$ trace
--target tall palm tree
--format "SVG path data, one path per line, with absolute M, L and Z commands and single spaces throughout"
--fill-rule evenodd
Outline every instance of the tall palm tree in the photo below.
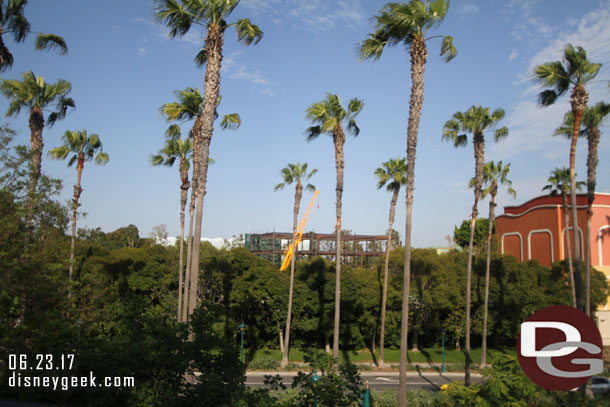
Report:
M 297 221 L 303 189 L 302 181 L 311 179 L 311 177 L 317 173 L 317 169 L 313 169 L 308 173 L 307 171 L 308 163 L 303 164 L 299 163 L 294 164 L 290 163 L 280 171 L 283 181 L 274 186 L 274 191 L 282 190 L 285 186 L 295 183 L 295 197 L 293 215 L 293 237 L 292 241 L 293 247 L 293 254 L 291 260 L 291 267 L 289 289 L 288 307 L 286 323 L 286 330 L 284 338 L 284 344 L 283 355 L 281 365 L 282 369 L 288 364 L 290 328 L 291 326 L 291 317 L 293 297 L 296 251 Z M 308 183 L 305 187 L 309 192 L 315 192 L 315 186 Z
M 306 131 L 307 140 L 312 141 L 323 133 L 327 134 L 332 137 L 335 151 L 336 181 L 336 225 L 335 229 L 336 237 L 336 279 L 333 345 L 333 356 L 338 359 L 339 345 L 340 301 L 341 250 L 341 220 L 344 162 L 344 154 L 343 147 L 346 139 L 343 126 L 345 125 L 346 131 L 354 136 L 359 135 L 359 129 L 356 123 L 355 119 L 364 106 L 362 101 L 356 98 L 350 99 L 346 110 L 342 105 L 339 96 L 335 94 L 328 93 L 324 100 L 314 103 L 307 108 L 306 118 L 316 125 L 309 127 Z
M 12 54 L 6 46 L 2 37 L 3 34 L 11 34 L 15 42 L 19 43 L 23 42 L 31 31 L 30 24 L 24 15 L 24 9 L 28 0 L 8 0 L 6 1 L 0 1 L 0 72 L 5 71 L 13 65 L 14 59 Z M 36 50 L 46 50 L 57 49 L 62 54 L 67 54 L 67 47 L 64 39 L 54 34 L 47 34 L 37 33 L 35 44 Z
M 180 252 L 179 259 L 179 281 L 177 318 L 178 322 L 183 320 L 183 297 L 184 285 L 183 281 L 184 267 L 184 238 L 185 216 L 185 209 L 187 201 L 188 192 L 190 185 L 188 173 L 190 168 L 190 162 L 192 154 L 192 143 L 190 138 L 185 139 L 180 138 L 176 139 L 170 139 L 166 140 L 165 146 L 156 154 L 151 157 L 151 164 L 155 166 L 162 166 L 172 167 L 177 159 L 179 162 L 179 174 L 181 182 L 180 188 L 181 192 L 180 197 L 180 239 L 179 248 Z
M 0 80 L 0 90 L 7 98 L 11 100 L 6 116 L 14 116 L 20 113 L 21 108 L 29 108 L 29 121 L 32 161 L 29 184 L 29 190 L 28 205 L 31 213 L 36 188 L 41 172 L 42 153 L 44 145 L 43 140 L 43 130 L 45 123 L 51 126 L 57 121 L 64 118 L 69 108 L 75 108 L 74 101 L 67 96 L 71 89 L 71 85 L 67 80 L 59 79 L 53 84 L 45 82 L 42 76 L 37 76 L 30 70 L 22 74 L 23 80 Z M 45 112 L 50 108 L 56 108 L 47 117 L 45 122 Z
M 406 200 L 405 253 L 403 280 L 403 301 L 401 333 L 399 406 L 404 407 L 406 402 L 407 343 L 409 294 L 410 285 L 412 213 L 414 182 L 414 173 L 418 132 L 424 93 L 424 72 L 428 53 L 426 41 L 435 37 L 425 37 L 429 29 L 437 27 L 443 21 L 449 6 L 449 0 L 436 0 L 432 2 L 417 0 L 412 0 L 407 3 L 387 3 L 382 9 L 379 15 L 375 17 L 376 21 L 375 32 L 358 46 L 361 59 L 371 58 L 375 60 L 380 58 L 386 45 L 394 46 L 403 43 L 409 50 L 411 61 L 411 91 L 409 105 L 409 115 L 407 137 L 407 177 Z M 441 54 L 447 62 L 457 55 L 451 36 L 445 36 L 441 45 Z
M 586 286 L 585 290 L 586 294 L 586 314 L 590 315 L 590 265 L 591 250 L 590 245 L 591 221 L 593 213 L 592 206 L 595 197 L 596 177 L 596 173 L 598 162 L 598 146 L 601 134 L 599 128 L 610 113 L 610 104 L 603 102 L 599 102 L 594 106 L 586 108 L 582 118 L 582 128 L 580 136 L 586 136 L 588 143 L 587 168 L 587 225 L 585 245 L 586 277 Z M 573 112 L 569 112 L 565 115 L 563 125 L 555 131 L 555 135 L 572 136 L 574 117 Z
M 74 189 L 74 195 L 72 203 L 72 228 L 69 269 L 69 281 L 72 282 L 74 263 L 74 251 L 76 231 L 76 224 L 77 210 L 79 206 L 79 200 L 80 196 L 83 191 L 81 187 L 81 177 L 85 162 L 93 160 L 98 165 L 104 165 L 109 161 L 109 157 L 107 153 L 103 152 L 102 144 L 97 134 L 92 134 L 88 135 L 87 130 L 82 130 L 78 131 L 66 131 L 62 138 L 64 144 L 49 151 L 50 158 L 64 160 L 71 153 L 73 153 L 68 162 L 68 168 L 76 162 L 77 180 Z M 69 293 L 71 297 L 71 286 Z
M 554 103 L 562 95 L 571 89 L 570 102 L 574 119 L 570 152 L 570 185 L 572 221 L 574 231 L 578 230 L 577 208 L 576 201 L 575 160 L 576 147 L 582 118 L 588 102 L 588 94 L 585 85 L 595 77 L 601 68 L 601 64 L 591 62 L 587 60 L 586 51 L 581 47 L 574 47 L 569 43 L 564 50 L 563 59 L 565 63 L 565 67 L 561 61 L 550 62 L 536 66 L 535 71 L 535 78 L 543 87 L 550 88 L 541 92 L 538 97 L 538 101 L 541 106 L 548 106 Z M 583 310 L 580 274 L 580 246 L 578 233 L 574 232 L 574 275 L 576 287 L 577 308 Z
M 508 193 L 515 198 L 516 194 L 515 190 L 511 187 L 512 183 L 508 178 L 508 174 L 510 170 L 510 163 L 504 166 L 501 160 L 496 165 L 493 160 L 484 165 L 483 174 L 483 186 L 486 186 L 481 192 L 481 198 L 484 199 L 488 194 L 491 197 L 489 207 L 489 224 L 487 244 L 486 275 L 485 279 L 484 310 L 482 341 L 482 346 L 481 367 L 485 367 L 486 363 L 487 339 L 488 306 L 489 298 L 490 271 L 491 249 L 493 226 L 494 221 L 495 199 L 500 185 L 506 185 Z M 470 187 L 476 186 L 476 178 L 470 180 Z
M 210 145 L 213 132 L 213 124 L 220 92 L 220 72 L 225 30 L 229 27 L 236 27 L 238 41 L 246 45 L 259 42 L 262 37 L 262 31 L 248 19 L 241 19 L 229 24 L 226 20 L 238 4 L 240 0 L 157 0 L 156 19 L 167 26 L 170 30 L 170 37 L 182 36 L 188 32 L 193 25 L 205 26 L 206 36 L 203 47 L 194 59 L 198 66 L 205 66 L 203 108 L 200 115 L 201 130 L 193 132 L 193 145 L 197 153 L 193 155 L 194 166 L 197 170 L 193 177 L 196 182 L 196 206 L 194 240 L 192 245 L 189 302 L 187 316 L 192 313 L 197 304 L 198 290 L 199 255 L 203 208 L 203 200 L 205 193 Z
M 566 233 L 566 240 L 568 256 L 568 266 L 570 278 L 572 294 L 573 306 L 577 308 L 577 296 L 576 292 L 577 282 L 576 284 L 572 260 L 572 254 L 569 229 L 568 195 L 570 192 L 570 176 L 569 169 L 564 167 L 554 169 L 548 179 L 549 184 L 548 184 L 541 189 L 544 191 L 550 191 L 550 196 L 562 196 L 562 208 Z M 576 185 L 577 190 L 581 190 L 584 185 L 584 182 L 577 182 Z M 577 235 L 577 230 L 573 228 L 573 234 Z
M 386 317 L 387 291 L 391 242 L 396 204 L 401 187 L 407 184 L 407 171 L 406 158 L 395 158 L 383 163 L 381 167 L 378 167 L 375 171 L 375 175 L 378 180 L 377 188 L 380 189 L 385 185 L 387 191 L 393 193 L 390 204 L 388 232 L 385 257 L 383 287 L 382 295 L 381 316 L 380 349 L 379 366 L 383 368 L 384 360 L 385 319 Z
M 191 192 L 191 199 L 189 211 L 189 229 L 187 243 L 186 276 L 183 303 L 182 321 L 186 322 L 188 315 L 190 283 L 191 283 L 191 262 L 193 239 L 193 230 L 195 209 L 197 196 L 198 184 L 198 180 L 196 176 L 199 172 L 200 160 L 195 159 L 200 156 L 200 145 L 194 142 L 196 134 L 201 134 L 202 130 L 204 104 L 202 95 L 197 88 L 188 87 L 183 90 L 174 91 L 177 101 L 164 104 L 160 109 L 161 114 L 165 117 L 168 122 L 178 122 L 183 123 L 189 121 L 194 120 L 189 136 L 192 146 L 193 174 Z M 220 124 L 222 129 L 234 130 L 240 127 L 241 121 L 239 114 L 233 113 L 224 116 Z M 168 128 L 165 134 L 167 140 L 176 140 L 180 139 L 181 133 L 180 127 L 176 124 L 172 124 Z M 214 119 L 219 118 L 216 110 L 214 113 Z M 220 102 L 220 95 L 217 100 L 217 107 Z M 211 163 L 212 159 L 208 157 L 208 163 Z
M 482 186 L 484 174 L 484 158 L 485 140 L 484 135 L 485 131 L 492 130 L 505 114 L 504 109 L 497 109 L 490 113 L 490 109 L 479 106 L 473 106 L 465 112 L 456 112 L 451 119 L 444 124 L 442 139 L 453 143 L 456 148 L 466 146 L 468 139 L 466 134 L 459 134 L 460 132 L 471 133 L 473 138 L 475 165 L 474 202 L 472 210 L 467 268 L 466 291 L 466 301 L 465 354 L 466 358 L 465 369 L 465 385 L 470 386 L 470 324 L 471 290 L 472 259 L 475 224 L 478 212 L 477 208 Z M 495 131 L 495 140 L 499 141 L 509 135 L 507 127 L 503 127 Z

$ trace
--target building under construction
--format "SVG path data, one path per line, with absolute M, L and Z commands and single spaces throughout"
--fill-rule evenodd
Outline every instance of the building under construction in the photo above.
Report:
M 384 255 L 387 241 L 387 235 L 368 235 L 346 234 L 342 233 L 341 238 L 342 245 L 341 249 L 342 261 L 357 266 L 367 266 L 371 262 L 370 257 L 376 258 L 375 263 Z M 292 238 L 292 232 L 269 232 L 260 234 L 245 234 L 245 247 L 257 256 L 268 259 L 279 267 L 283 261 L 285 253 L 289 246 Z M 308 232 L 303 234 L 296 251 L 296 260 L 304 258 L 310 259 L 316 256 L 322 256 L 334 261 L 336 253 L 336 235 L 332 233 L 322 233 Z M 401 244 L 396 236 L 392 243 L 392 248 Z

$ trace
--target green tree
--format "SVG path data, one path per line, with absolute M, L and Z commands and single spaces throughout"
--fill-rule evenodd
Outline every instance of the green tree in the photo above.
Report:
M 291 265 L 288 304 L 288 308 L 286 322 L 286 329 L 284 339 L 285 342 L 283 351 L 283 355 L 281 365 L 284 368 L 288 364 L 290 329 L 294 283 L 295 265 L 297 250 L 296 242 L 297 234 L 297 224 L 298 216 L 303 189 L 302 180 L 309 180 L 317 172 L 317 168 L 307 173 L 307 163 L 302 164 L 300 163 L 292 164 L 290 163 L 280 171 L 283 181 L 274 186 L 274 191 L 282 190 L 285 186 L 295 183 L 295 196 L 293 214 L 293 231 Z M 315 192 L 315 186 L 308 183 L 305 187 L 309 192 Z
M 16 43 L 22 43 L 31 31 L 30 24 L 24 15 L 24 9 L 28 0 L 8 0 L 0 2 L 0 72 L 4 71 L 13 66 L 14 57 L 5 44 L 2 35 L 7 34 L 11 35 Z M 36 50 L 46 50 L 57 49 L 62 55 L 67 53 L 68 50 L 64 39 L 58 35 L 50 34 L 37 33 L 35 44 Z
M 484 160 L 485 140 L 484 135 L 485 131 L 492 130 L 505 114 L 504 109 L 497 109 L 490 113 L 490 109 L 479 106 L 473 106 L 465 112 L 455 112 L 451 120 L 445 123 L 442 137 L 444 141 L 452 142 L 456 148 L 466 146 L 468 139 L 466 134 L 459 134 L 460 132 L 471 133 L 473 138 L 475 165 L 474 202 L 472 210 L 468 256 L 466 287 L 466 335 L 465 352 L 466 356 L 465 373 L 465 385 L 470 386 L 470 335 L 471 281 L 474 235 L 476 220 L 478 212 L 477 208 L 482 186 L 484 174 Z M 495 131 L 495 140 L 498 141 L 508 136 L 508 130 L 505 126 Z
M 316 124 L 308 128 L 306 132 L 307 140 L 312 141 L 323 133 L 327 134 L 332 137 L 335 155 L 336 177 L 336 270 L 335 303 L 335 315 L 333 339 L 333 356 L 338 359 L 339 345 L 340 301 L 341 255 L 341 225 L 344 161 L 344 144 L 346 139 L 343 127 L 344 125 L 347 132 L 355 136 L 359 135 L 359 129 L 354 118 L 361 112 L 364 105 L 361 100 L 354 98 L 348 101 L 347 111 L 342 105 L 339 96 L 335 94 L 328 93 L 324 100 L 314 103 L 308 107 L 306 114 L 307 119 Z
M 151 157 L 151 165 L 158 166 L 162 165 L 170 168 L 177 160 L 179 161 L 180 191 L 180 217 L 179 268 L 178 301 L 177 320 L 184 322 L 183 311 L 184 306 L 183 302 L 184 282 L 183 278 L 184 272 L 184 242 L 185 210 L 190 184 L 188 174 L 190 167 L 190 163 L 193 151 L 191 139 L 170 139 L 166 140 L 165 146 L 156 154 Z
M 487 195 L 491 196 L 489 210 L 487 245 L 486 270 L 485 277 L 485 292 L 482 341 L 482 347 L 481 366 L 485 368 L 486 362 L 487 340 L 487 327 L 489 296 L 490 272 L 491 259 L 493 226 L 494 221 L 495 199 L 500 185 L 506 185 L 508 193 L 515 198 L 516 194 L 515 190 L 511 187 L 512 183 L 508 178 L 508 174 L 510 170 L 510 163 L 504 166 L 501 160 L 495 164 L 493 160 L 484 165 L 483 186 L 481 193 L 481 198 L 484 199 Z M 471 187 L 476 184 L 476 179 L 472 178 L 470 184 Z
M 385 327 L 389 265 L 393 222 L 395 218 L 395 210 L 396 204 L 401 187 L 406 185 L 407 175 L 406 158 L 395 158 L 383 163 L 381 167 L 378 167 L 375 171 L 375 175 L 378 179 L 377 189 L 381 189 L 385 185 L 387 191 L 392 193 L 390 205 L 389 216 L 388 237 L 386 245 L 382 299 L 381 310 L 380 354 L 379 359 L 379 366 L 383 366 L 384 360 L 384 349 Z
M 570 189 L 570 174 L 568 169 L 564 167 L 554 169 L 548 179 L 549 184 L 545 185 L 542 189 L 544 191 L 550 191 L 550 196 L 562 196 L 562 205 L 564 220 L 566 231 L 566 241 L 568 256 L 568 265 L 572 290 L 573 307 L 577 307 L 577 301 L 575 277 L 572 260 L 572 253 L 570 240 L 569 225 L 568 196 Z M 576 187 L 579 191 L 584 186 L 584 182 L 577 182 Z M 577 233 L 576 229 L 572 229 L 575 236 Z
M 206 67 L 204 82 L 203 108 L 200 116 L 201 131 L 193 131 L 194 165 L 197 171 L 192 178 L 196 181 L 196 192 L 197 199 L 196 206 L 194 238 L 192 246 L 189 303 L 186 315 L 190 315 L 197 305 L 198 291 L 199 251 L 201 241 L 203 206 L 209 160 L 209 148 L 212 137 L 217 105 L 220 93 L 220 69 L 223 56 L 223 47 L 225 30 L 230 27 L 236 27 L 238 41 L 246 45 L 259 42 L 262 37 L 262 31 L 247 18 L 229 24 L 226 20 L 238 4 L 239 0 L 214 1 L 210 0 L 157 0 L 156 19 L 167 26 L 170 30 L 170 37 L 182 36 L 188 32 L 193 25 L 198 25 L 206 28 L 206 35 L 204 45 L 195 58 L 196 65 Z
M 559 61 L 548 62 L 535 67 L 535 78 L 544 88 L 550 88 L 541 92 L 538 97 L 538 103 L 542 106 L 548 106 L 554 104 L 557 99 L 571 89 L 570 102 L 574 119 L 569 159 L 570 159 L 570 191 L 572 206 L 572 222 L 574 230 L 578 230 L 577 208 L 576 199 L 575 159 L 577 140 L 580 131 L 581 121 L 587 105 L 589 96 L 585 86 L 589 82 L 595 77 L 601 68 L 601 64 L 591 62 L 587 59 L 586 52 L 582 47 L 574 47 L 569 43 L 564 50 L 563 59 L 566 65 Z M 574 233 L 574 271 L 576 287 L 576 295 L 578 308 L 583 310 L 580 268 L 581 253 L 578 233 Z
M 103 152 L 102 144 L 97 134 L 92 134 L 88 135 L 87 130 L 82 130 L 78 131 L 66 131 L 62 137 L 64 144 L 49 151 L 49 155 L 54 159 L 63 160 L 67 158 L 70 153 L 73 153 L 68 162 L 69 167 L 76 163 L 77 176 L 72 203 L 72 225 L 69 270 L 69 280 L 72 284 L 74 264 L 74 247 L 76 235 L 76 226 L 77 210 L 80 205 L 79 200 L 80 196 L 83 191 L 81 187 L 81 177 L 85 162 L 93 160 L 98 165 L 104 165 L 109 161 L 109 157 L 107 153 Z M 69 297 L 71 297 L 72 290 L 70 286 Z
M 43 146 L 43 129 L 46 123 L 51 127 L 56 121 L 64 118 L 69 108 L 75 108 L 74 101 L 67 96 L 71 89 L 71 85 L 68 81 L 60 79 L 54 84 L 46 83 L 42 76 L 37 76 L 30 70 L 22 74 L 23 80 L 1 80 L 0 90 L 7 98 L 11 100 L 6 116 L 14 116 L 20 113 L 21 108 L 29 108 L 29 120 L 31 151 L 31 169 L 29 185 L 29 199 L 30 213 L 35 197 L 36 186 L 40 177 Z M 56 110 L 49 113 L 45 121 L 44 111 L 53 106 Z
M 387 3 L 382 9 L 379 15 L 375 16 L 376 22 L 375 31 L 358 46 L 361 59 L 371 58 L 375 60 L 380 58 L 386 45 L 394 46 L 403 43 L 409 51 L 411 63 L 411 89 L 409 105 L 409 116 L 407 136 L 407 176 L 406 199 L 405 254 L 403 285 L 403 304 L 401 332 L 400 378 L 399 407 L 405 407 L 407 355 L 408 317 L 410 273 L 412 214 L 416 150 L 420 118 L 424 94 L 424 72 L 428 53 L 426 41 L 434 37 L 426 37 L 428 30 L 436 27 L 443 21 L 449 6 L 449 0 L 422 1 L 418 0 L 412 0 L 407 3 L 403 2 Z M 457 52 L 453 44 L 453 38 L 449 36 L 444 36 L 441 46 L 441 54 L 447 62 L 456 56 Z
M 582 118 L 582 128 L 580 136 L 586 136 L 588 143 L 587 168 L 587 225 L 586 236 L 591 236 L 591 221 L 593 213 L 592 207 L 595 197 L 596 173 L 598 162 L 598 147 L 601 135 L 600 128 L 610 112 L 610 104 L 603 102 L 599 102 L 594 106 L 586 108 Z M 590 277 L 591 257 L 590 238 L 585 239 L 586 283 L 585 289 L 586 295 L 586 309 L 587 315 L 590 315 Z M 562 135 L 567 137 L 571 137 L 574 123 L 574 116 L 572 112 L 568 112 L 565 116 L 563 125 L 555 131 L 555 135 Z
M 470 234 L 470 219 L 464 219 L 459 227 L 455 226 L 454 227 L 453 239 L 457 245 L 463 248 L 467 248 L 469 244 Z M 477 217 L 475 226 L 474 243 L 475 249 L 476 247 L 478 251 L 486 241 L 488 235 L 489 221 L 487 218 L 483 218 Z M 495 234 L 495 222 L 492 222 L 492 227 Z
M 185 321 L 188 316 L 190 283 L 192 279 L 191 268 L 191 260 L 193 240 L 193 229 L 195 217 L 195 211 L 198 187 L 198 176 L 200 165 L 200 154 L 201 143 L 194 143 L 195 139 L 202 139 L 201 133 L 203 128 L 203 113 L 204 107 L 203 98 L 198 88 L 187 87 L 183 90 L 173 92 L 178 101 L 166 103 L 159 110 L 168 122 L 178 122 L 182 123 L 194 120 L 189 136 L 192 146 L 191 158 L 193 162 L 193 173 L 191 191 L 191 199 L 189 211 L 189 228 L 187 244 L 186 274 L 184 288 L 182 320 Z M 241 125 L 241 118 L 236 112 L 224 116 L 220 125 L 222 129 L 236 130 Z M 167 128 L 165 135 L 167 140 L 180 140 L 181 133 L 180 126 L 174 123 Z M 208 163 L 212 165 L 213 159 L 208 156 Z M 214 120 L 218 117 L 218 112 L 214 111 Z M 219 96 L 216 108 L 220 102 Z

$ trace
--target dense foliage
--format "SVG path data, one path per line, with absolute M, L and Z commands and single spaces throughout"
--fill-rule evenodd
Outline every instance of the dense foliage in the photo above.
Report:
M 246 323 L 246 361 L 251 359 L 255 350 L 262 347 L 279 348 L 288 296 L 288 274 L 242 247 L 216 248 L 204 242 L 200 254 L 202 303 L 187 325 L 175 321 L 178 247 L 166 247 L 141 237 L 133 224 L 105 234 L 101 229 L 80 230 L 76 244 L 73 295 L 69 297 L 67 266 L 70 242 L 67 233 L 69 207 L 56 201 L 62 182 L 42 176 L 37 188 L 33 223 L 27 224 L 27 184 L 29 158 L 24 147 L 11 147 L 12 131 L 2 130 L 0 166 L 0 297 L 0 394 L 6 397 L 53 401 L 76 405 L 104 406 L 117 405 L 151 406 L 158 405 L 310 405 L 315 390 L 319 402 L 334 405 L 353 405 L 360 396 L 360 383 L 353 366 L 332 367 L 327 355 L 314 352 L 308 357 L 312 368 L 326 375 L 312 388 L 312 372 L 298 376 L 299 388 L 279 395 L 245 387 L 245 365 L 239 362 L 239 323 Z M 412 261 L 413 276 L 410 299 L 411 343 L 416 348 L 436 345 L 442 328 L 446 328 L 449 347 L 459 347 L 463 339 L 466 254 L 456 251 L 440 255 L 433 249 L 413 249 Z M 514 346 L 519 324 L 535 310 L 552 304 L 570 304 L 570 292 L 565 264 L 557 263 L 550 269 L 535 262 L 519 263 L 512 257 L 492 254 L 489 329 L 492 346 Z M 320 257 L 296 262 L 296 271 L 292 344 L 296 349 L 328 348 L 333 329 L 335 264 Z M 356 268 L 345 265 L 342 278 L 343 285 L 341 329 L 341 349 L 374 348 L 379 332 L 383 266 Z M 75 353 L 74 368 L 63 375 L 134 377 L 135 387 L 92 388 L 57 391 L 9 386 L 8 354 L 64 354 Z M 394 248 L 390 255 L 386 343 L 389 348 L 399 347 L 403 247 Z M 484 283 L 485 252 L 476 257 L 473 282 L 473 325 L 474 343 L 480 342 Z M 596 307 L 607 297 L 607 284 L 601 272 L 592 275 L 592 302 Z M 193 371 L 201 373 L 196 385 L 184 378 Z M 458 398 L 471 391 L 458 388 L 447 392 Z M 32 375 L 50 375 L 45 371 L 33 371 Z

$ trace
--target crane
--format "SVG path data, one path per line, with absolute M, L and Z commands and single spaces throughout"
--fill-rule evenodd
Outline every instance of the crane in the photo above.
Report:
M 290 263 L 291 258 L 298 245 L 301 241 L 303 232 L 308 219 L 308 217 L 314 205 L 316 199 L 320 191 L 316 190 L 297 228 L 296 233 L 296 238 L 292 244 L 288 247 L 285 253 L 285 258 L 279 270 L 284 272 Z

